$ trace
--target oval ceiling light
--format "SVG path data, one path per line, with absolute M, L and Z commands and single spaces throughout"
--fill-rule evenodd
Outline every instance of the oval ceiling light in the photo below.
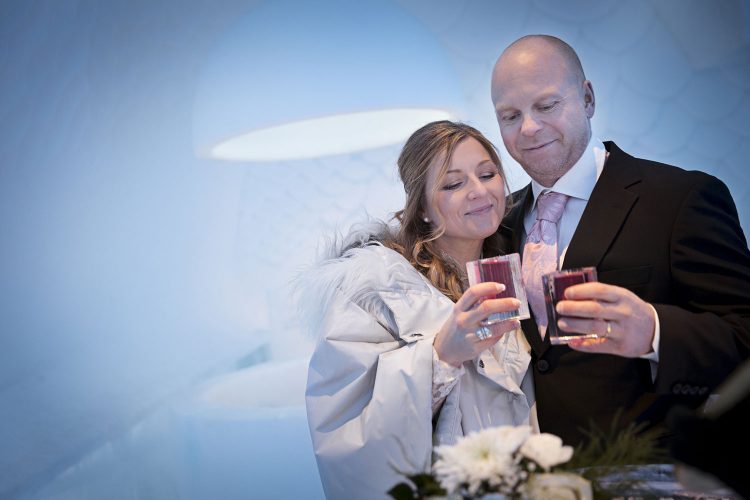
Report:
M 418 127 L 430 121 L 461 117 L 464 104 L 455 73 L 437 40 L 414 18 L 385 0 L 302 2 L 288 1 L 267 2 L 245 15 L 220 38 L 202 70 L 196 91 L 193 118 L 195 149 L 200 157 L 244 162 L 296 160 L 351 153 L 402 142 Z

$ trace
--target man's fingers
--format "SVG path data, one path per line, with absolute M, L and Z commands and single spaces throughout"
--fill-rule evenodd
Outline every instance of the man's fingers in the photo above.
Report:
M 565 332 L 585 334 L 595 334 L 601 337 L 612 337 L 615 325 L 614 321 L 602 319 L 586 319 L 565 317 L 558 320 L 558 327 Z
M 612 313 L 607 311 L 608 307 L 599 302 L 590 300 L 579 301 L 577 300 L 565 300 L 558 302 L 556 309 L 559 315 L 582 318 L 602 318 Z
M 627 290 L 616 286 L 598 282 L 590 282 L 571 286 L 566 289 L 564 295 L 565 299 L 572 300 L 596 300 L 604 302 L 615 302 L 621 299 L 623 295 Z
M 603 352 L 615 352 L 610 349 L 606 351 L 602 348 L 607 345 L 607 338 L 588 338 L 586 339 L 576 339 L 568 341 L 568 346 L 573 349 L 585 352 L 595 352 L 599 353 Z

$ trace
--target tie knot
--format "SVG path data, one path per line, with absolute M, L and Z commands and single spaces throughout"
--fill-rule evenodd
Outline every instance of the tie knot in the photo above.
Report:
M 549 191 L 540 195 L 537 204 L 537 214 L 536 218 L 540 220 L 545 220 L 553 223 L 557 223 L 561 216 L 567 201 L 569 197 L 567 195 L 551 191 Z

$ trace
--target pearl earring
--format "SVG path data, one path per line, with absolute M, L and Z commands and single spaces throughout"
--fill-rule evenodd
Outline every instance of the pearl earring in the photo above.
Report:
M 425 216 L 423 219 L 423 220 L 425 223 L 429 223 L 430 221 L 430 219 L 429 218 Z

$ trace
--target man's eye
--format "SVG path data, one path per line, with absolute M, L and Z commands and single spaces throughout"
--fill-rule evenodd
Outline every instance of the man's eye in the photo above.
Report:
M 501 119 L 505 122 L 511 122 L 515 120 L 519 115 L 516 113 L 513 114 L 503 115 Z
M 557 104 L 557 102 L 552 102 L 554 103 L 546 104 L 538 107 L 542 111 L 550 111 L 555 108 L 555 107 Z

